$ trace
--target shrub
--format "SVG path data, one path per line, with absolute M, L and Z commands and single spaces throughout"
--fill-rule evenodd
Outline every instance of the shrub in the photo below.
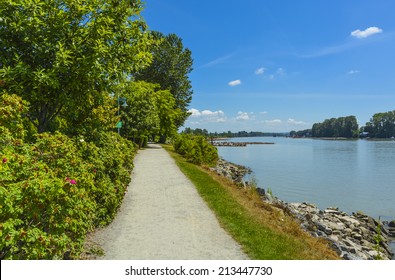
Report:
M 63 259 L 74 258 L 79 254 L 86 234 L 93 226 L 92 221 L 95 214 L 96 204 L 89 194 L 91 188 L 94 182 L 93 175 L 89 174 L 89 167 L 82 160 L 77 149 L 65 135 L 55 135 L 43 134 L 38 136 L 37 143 L 30 145 L 25 144 L 19 145 L 15 142 L 1 149 L 2 157 L 8 160 L 1 165 L 0 188 L 1 220 L 0 245 L 0 255 L 2 259 Z
M 173 145 L 176 151 L 184 157 L 190 162 L 197 164 L 206 164 L 211 165 L 216 163 L 218 159 L 218 153 L 216 148 L 207 142 L 203 136 L 198 136 L 186 134 L 181 134 L 174 138 Z
M 116 133 L 97 133 L 89 142 L 80 137 L 71 138 L 61 133 L 52 134 L 48 133 L 36 134 L 30 139 L 36 139 L 32 144 L 23 143 L 27 135 L 21 114 L 25 109 L 23 102 L 15 96 L 1 95 L 0 100 L 3 110 L 10 113 L 0 116 L 0 259 L 71 259 L 78 258 L 87 233 L 96 226 L 108 224 L 112 220 L 122 201 L 133 166 L 133 156 L 136 149 L 132 142 L 122 138 Z M 9 111 L 5 110 L 6 106 L 10 107 Z
M 133 161 L 134 155 L 137 149 L 133 143 L 121 137 L 116 133 L 100 133 L 94 143 L 90 142 L 79 142 L 78 145 L 84 161 L 89 162 L 91 171 L 95 176 L 91 194 L 93 195 L 98 207 L 94 223 L 97 226 L 102 226 L 108 224 L 114 217 L 120 205 L 127 187 L 130 181 L 130 174 L 133 168 Z

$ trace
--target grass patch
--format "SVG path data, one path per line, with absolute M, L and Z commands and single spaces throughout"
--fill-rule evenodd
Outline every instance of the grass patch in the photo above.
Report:
M 195 165 L 188 162 L 178 154 L 174 152 L 172 146 L 162 145 L 175 160 L 183 173 L 193 182 L 201 196 L 216 215 L 223 228 L 240 244 L 247 255 L 252 259 L 273 259 L 290 260 L 294 259 L 298 260 L 305 259 L 311 260 L 316 259 L 340 259 L 337 255 L 329 246 L 325 240 L 312 237 L 301 229 L 297 221 L 287 215 L 282 210 L 263 202 L 254 188 L 244 189 L 234 184 L 206 168 Z

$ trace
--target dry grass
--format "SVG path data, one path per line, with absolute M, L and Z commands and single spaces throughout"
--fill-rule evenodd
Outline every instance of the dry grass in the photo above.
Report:
M 205 172 L 215 180 L 220 183 L 222 187 L 228 191 L 231 195 L 243 208 L 247 209 L 249 213 L 257 223 L 264 225 L 275 232 L 287 236 L 291 239 L 295 239 L 305 244 L 304 250 L 300 253 L 302 259 L 340 259 L 338 255 L 329 247 L 329 243 L 325 239 L 312 237 L 311 235 L 302 229 L 298 221 L 293 217 L 287 214 L 281 209 L 263 201 L 255 188 L 251 187 L 244 188 L 239 186 L 205 167 L 200 167 L 201 170 Z

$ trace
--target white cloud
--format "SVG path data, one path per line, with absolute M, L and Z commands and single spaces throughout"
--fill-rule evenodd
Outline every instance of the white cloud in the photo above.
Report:
M 198 119 L 201 122 L 225 122 L 226 120 L 225 113 L 221 110 L 216 111 L 204 110 L 200 111 L 196 109 L 192 108 L 187 112 L 191 113 L 190 118 Z
M 278 119 L 274 119 L 272 120 L 266 120 L 262 121 L 262 123 L 270 125 L 275 125 L 282 124 L 282 120 Z
M 351 75 L 360 73 L 360 71 L 358 70 L 350 70 L 350 71 L 346 73 L 349 75 Z
M 258 114 L 264 115 L 268 113 L 267 111 L 263 111 Z
M 243 112 L 239 111 L 238 113 L 238 117 L 237 115 L 236 120 L 241 121 L 246 121 L 250 120 L 250 117 L 248 113 L 247 112 Z
M 382 33 L 383 31 L 383 30 L 377 27 L 370 27 L 362 31 L 358 29 L 351 32 L 351 36 L 360 39 L 366 38 L 375 34 Z
M 193 117 L 197 117 L 201 116 L 201 114 L 199 110 L 192 108 L 191 109 L 187 111 L 192 114 L 189 116 Z
M 224 112 L 222 110 L 216 111 L 212 112 L 214 111 L 207 110 L 203 110 L 202 112 L 201 110 L 201 115 L 204 116 L 220 116 L 224 115 Z
M 303 121 L 298 121 L 294 119 L 290 118 L 287 120 L 287 122 L 288 124 L 293 125 L 306 125 L 307 123 Z
M 259 68 L 255 71 L 256 76 L 257 75 L 261 75 L 264 74 L 264 73 L 266 69 L 263 67 Z
M 235 81 L 231 81 L 227 84 L 230 86 L 236 86 L 241 84 L 241 80 L 233 80 Z

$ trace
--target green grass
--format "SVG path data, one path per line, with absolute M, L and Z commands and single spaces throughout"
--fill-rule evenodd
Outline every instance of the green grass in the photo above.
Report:
M 290 217 L 285 216 L 280 210 L 266 204 L 262 202 L 254 189 L 249 190 L 245 190 L 233 184 L 203 168 L 188 162 L 179 155 L 172 151 L 171 146 L 164 146 L 175 160 L 183 173 L 193 182 L 201 196 L 216 215 L 223 228 L 240 244 L 247 255 L 252 259 L 337 259 L 336 254 L 330 249 L 326 243 L 321 240 L 311 237 L 300 229 L 299 225 Z

